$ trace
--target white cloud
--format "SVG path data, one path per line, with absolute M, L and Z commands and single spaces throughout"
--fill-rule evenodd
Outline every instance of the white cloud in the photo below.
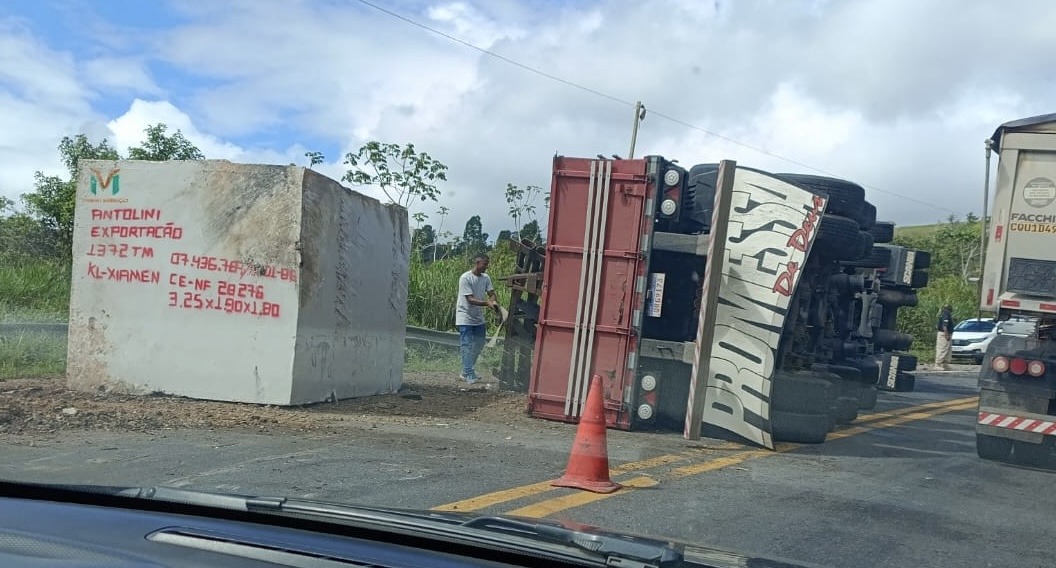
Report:
M 162 92 L 146 69 L 142 60 L 130 57 L 101 57 L 84 62 L 82 69 L 82 75 L 84 82 L 99 90 L 111 95 L 119 93 L 161 95 Z
M 63 135 L 76 131 L 97 118 L 87 99 L 87 92 L 77 79 L 75 61 L 70 55 L 52 50 L 34 37 L 24 28 L 12 22 L 0 21 L 0 127 L 0 194 L 17 201 L 20 195 L 32 189 L 34 171 L 41 170 L 48 174 L 61 174 L 64 169 L 59 159 L 56 148 Z

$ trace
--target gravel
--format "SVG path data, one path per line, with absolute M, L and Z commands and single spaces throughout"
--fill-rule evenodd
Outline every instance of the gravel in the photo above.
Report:
M 347 432 L 349 426 L 373 427 L 382 424 L 425 425 L 438 423 L 485 422 L 509 426 L 539 424 L 527 415 L 524 394 L 497 391 L 494 381 L 468 389 L 449 373 L 406 373 L 401 392 L 297 407 L 285 407 L 196 400 L 183 397 L 160 395 L 134 396 L 106 392 L 93 393 L 68 389 L 61 379 L 16 379 L 0 382 L 0 435 L 46 434 L 72 430 L 92 430 L 146 432 L 175 429 L 246 429 L 254 431 Z

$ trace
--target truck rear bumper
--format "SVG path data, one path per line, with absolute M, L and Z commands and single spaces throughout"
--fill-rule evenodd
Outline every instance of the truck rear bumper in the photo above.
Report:
M 1056 417 L 1022 412 L 1011 414 L 994 409 L 988 409 L 983 407 L 979 409 L 977 420 L 977 433 L 1014 439 L 1035 443 L 1040 443 L 1045 436 L 1056 436 Z

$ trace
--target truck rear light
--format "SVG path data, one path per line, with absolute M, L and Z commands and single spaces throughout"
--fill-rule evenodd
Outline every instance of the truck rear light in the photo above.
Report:
M 673 199 L 667 198 L 669 199 L 664 199 L 661 203 L 661 213 L 665 216 L 671 216 L 675 214 L 678 206 L 676 201 Z
M 652 406 L 648 404 L 641 404 L 637 409 L 637 414 L 639 419 L 644 420 L 649 420 L 653 417 L 654 411 Z
M 1043 361 L 1035 360 L 1029 363 L 1027 367 L 1027 371 L 1031 376 L 1036 377 L 1040 377 L 1045 374 L 1046 367 Z
M 1009 361 L 1006 357 L 1002 356 L 997 356 L 992 358 L 991 365 L 993 370 L 999 373 L 1003 373 L 1009 371 Z
M 656 378 L 652 375 L 646 374 L 641 379 L 641 387 L 643 391 L 650 392 L 654 390 L 657 386 L 657 382 Z
M 1020 375 L 1024 374 L 1027 370 L 1028 365 L 1026 360 L 1021 358 L 1013 358 L 1009 363 L 1009 369 L 1011 373 L 1016 375 Z

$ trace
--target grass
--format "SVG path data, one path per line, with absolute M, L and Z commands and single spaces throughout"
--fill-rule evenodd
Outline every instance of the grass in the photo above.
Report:
M 20 333 L 12 336 L 0 336 L 0 380 L 16 378 L 56 378 L 65 376 L 67 348 L 66 337 L 39 333 Z
M 938 223 L 936 224 L 909 226 L 895 226 L 895 234 L 896 238 L 911 238 L 913 239 L 927 237 L 939 230 L 945 223 Z

